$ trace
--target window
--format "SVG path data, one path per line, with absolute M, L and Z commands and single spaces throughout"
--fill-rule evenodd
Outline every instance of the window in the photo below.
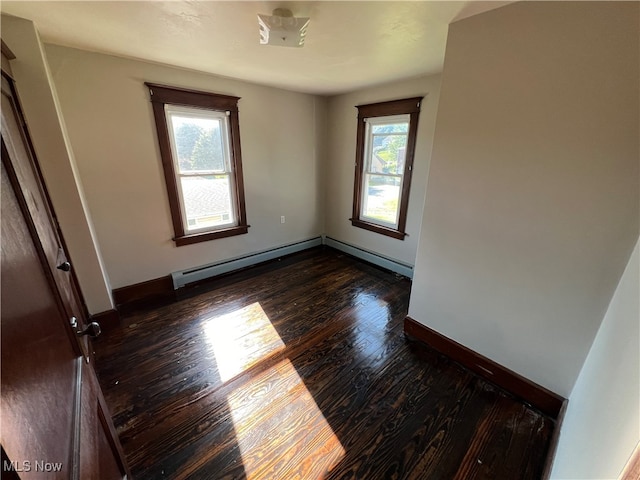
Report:
M 358 106 L 358 119 L 357 142 L 352 225 L 402 240 L 406 237 L 405 227 L 418 119 L 422 97 Z
M 248 229 L 246 218 L 241 161 L 237 97 L 181 89 L 146 83 L 149 88 L 153 108 L 175 235 L 174 240 L 178 246 L 247 233 Z

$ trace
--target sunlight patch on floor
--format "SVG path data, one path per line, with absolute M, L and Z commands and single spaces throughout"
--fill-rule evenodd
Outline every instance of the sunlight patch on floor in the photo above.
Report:
M 203 327 L 206 340 L 213 350 L 221 381 L 225 382 L 238 375 L 267 357 L 284 349 L 285 345 L 259 303 L 257 302 L 245 307 L 223 315 L 206 319 Z
M 256 375 L 228 395 L 227 400 L 231 413 L 247 480 L 270 479 L 321 479 L 345 456 L 345 451 L 290 360 L 286 358 Z M 276 353 L 285 349 L 285 344 L 258 302 L 226 314 L 206 319 L 204 323 L 205 338 L 214 353 L 221 381 L 225 382 Z
M 242 457 L 247 480 L 270 479 L 322 479 L 345 456 L 345 451 L 291 362 L 285 359 L 236 390 L 227 397 Z

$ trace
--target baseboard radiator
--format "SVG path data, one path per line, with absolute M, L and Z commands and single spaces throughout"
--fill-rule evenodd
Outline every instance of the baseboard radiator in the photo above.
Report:
M 317 237 L 312 239 L 307 240 L 235 258 L 194 268 L 171 273 L 174 290 L 185 286 L 188 284 L 220 275 L 258 264 L 267 261 L 272 260 L 317 246 L 322 245 L 322 237 Z
M 408 265 L 378 254 L 360 248 L 334 239 L 330 237 L 324 236 L 323 239 L 323 244 L 331 247 L 365 261 L 410 278 L 413 278 L 413 266 Z

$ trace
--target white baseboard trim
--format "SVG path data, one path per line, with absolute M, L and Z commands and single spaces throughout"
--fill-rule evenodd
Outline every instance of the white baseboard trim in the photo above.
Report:
M 322 243 L 326 245 L 363 260 L 386 269 L 410 278 L 413 278 L 413 266 L 408 265 L 389 258 L 340 241 L 323 235 L 322 239 Z
M 238 257 L 223 261 L 171 273 L 174 291 L 190 283 L 206 279 L 254 265 L 308 249 L 322 244 L 322 237 L 317 237 L 311 239 Z

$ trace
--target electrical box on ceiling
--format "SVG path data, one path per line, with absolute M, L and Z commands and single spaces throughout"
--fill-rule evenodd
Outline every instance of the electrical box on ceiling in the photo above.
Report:
M 310 21 L 310 18 L 294 17 L 291 11 L 286 9 L 274 9 L 272 16 L 258 14 L 258 19 L 260 34 L 260 44 L 289 47 L 302 47 L 304 44 L 308 26 Z

